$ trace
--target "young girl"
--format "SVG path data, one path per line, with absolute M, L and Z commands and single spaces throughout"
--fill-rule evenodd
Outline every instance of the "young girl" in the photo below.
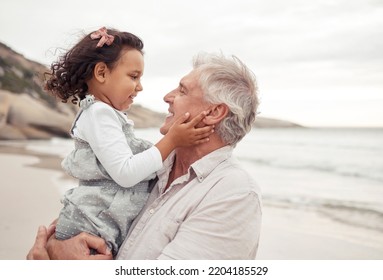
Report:
M 114 255 L 125 238 L 133 220 L 144 205 L 148 196 L 148 181 L 155 178 L 155 172 L 162 167 L 162 162 L 174 148 L 202 143 L 208 141 L 208 137 L 212 132 L 212 127 L 194 128 L 205 116 L 204 112 L 189 122 L 187 115 L 177 121 L 166 135 L 154 146 L 149 142 L 135 137 L 133 130 L 133 122 L 122 112 L 128 109 L 142 87 L 140 80 L 144 72 L 143 51 L 143 42 L 133 34 L 109 29 L 103 27 L 85 37 L 56 62 L 51 65 L 51 72 L 46 82 L 46 89 L 66 102 L 69 98 L 80 99 L 80 109 L 70 131 L 75 143 L 75 149 L 62 161 L 62 166 L 67 173 L 79 180 L 79 186 L 66 192 L 62 201 L 64 206 L 60 213 L 56 227 L 56 238 L 67 239 L 84 231 L 103 237 Z

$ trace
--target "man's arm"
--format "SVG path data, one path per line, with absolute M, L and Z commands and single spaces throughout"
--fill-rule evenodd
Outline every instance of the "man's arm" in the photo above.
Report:
M 34 245 L 29 252 L 27 256 L 27 260 L 47 260 L 51 259 L 64 260 L 109 260 L 113 259 L 112 255 L 105 242 L 102 238 L 86 233 L 82 233 L 76 236 L 66 240 L 58 240 L 55 238 L 54 231 L 55 227 L 51 225 L 48 230 L 43 226 L 39 227 Z M 97 250 L 97 254 L 91 255 L 91 249 Z

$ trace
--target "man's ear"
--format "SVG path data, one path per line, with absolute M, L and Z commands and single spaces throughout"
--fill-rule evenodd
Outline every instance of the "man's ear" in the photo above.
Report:
M 103 62 L 98 62 L 95 66 L 93 72 L 94 78 L 99 82 L 103 83 L 105 81 L 106 73 L 108 70 L 108 69 L 107 65 Z
M 225 104 L 219 104 L 211 107 L 208 114 L 207 115 L 204 120 L 204 123 L 208 125 L 211 125 L 219 123 L 220 121 L 226 117 L 229 112 L 229 109 L 227 105 Z

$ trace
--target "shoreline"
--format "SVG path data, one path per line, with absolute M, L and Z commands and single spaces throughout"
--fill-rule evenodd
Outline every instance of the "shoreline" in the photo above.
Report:
M 62 171 L 60 164 L 62 157 L 55 155 L 29 150 L 25 148 L 26 143 L 14 143 L 4 144 L 0 142 L 0 167 L 2 174 L 0 193 L 0 203 L 1 207 L 0 216 L 2 222 L 0 229 L 0 260 L 17 260 L 24 259 L 33 243 L 39 225 L 49 225 L 57 216 L 61 208 L 60 198 L 65 180 L 69 179 L 70 185 L 74 181 Z M 261 238 L 257 258 L 259 260 L 317 260 L 340 259 L 348 260 L 355 259 L 383 259 L 383 234 L 380 232 L 341 223 L 317 212 L 296 208 L 275 207 L 265 201 L 263 207 L 263 220 Z
M 27 150 L 25 146 L 28 143 L 18 143 L 18 145 L 4 145 L 4 141 L 2 144 L 0 141 L 0 155 L 5 154 L 22 156 L 29 157 L 35 157 L 39 159 L 38 161 L 27 166 L 33 167 L 52 170 L 61 172 L 65 177 L 66 175 L 62 170 L 60 163 L 61 163 L 61 159 L 59 156 L 46 153 L 36 152 L 37 151 Z

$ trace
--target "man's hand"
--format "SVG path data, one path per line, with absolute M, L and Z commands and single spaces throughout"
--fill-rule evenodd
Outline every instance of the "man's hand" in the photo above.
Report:
M 47 249 L 50 259 L 55 260 L 109 260 L 113 259 L 113 256 L 105 242 L 102 238 L 83 232 L 69 239 L 63 240 L 57 240 L 54 235 L 48 240 Z M 92 253 L 96 250 L 96 254 Z
M 63 260 L 109 260 L 114 259 L 110 251 L 105 242 L 102 238 L 83 232 L 69 239 L 65 240 L 57 240 L 55 236 L 51 236 L 47 244 L 47 249 L 50 259 Z M 96 254 L 92 253 L 96 250 Z
M 54 234 L 55 230 L 55 226 L 51 225 L 48 229 L 44 226 L 40 226 L 38 230 L 34 245 L 29 252 L 27 256 L 27 260 L 47 260 L 51 259 L 64 260 L 111 260 L 113 257 L 105 242 L 102 238 L 91 235 L 92 234 L 82 233 L 76 236 L 66 240 L 57 240 Z M 91 254 L 91 252 L 96 251 L 96 254 Z
M 34 245 L 33 246 L 29 252 L 27 256 L 27 260 L 49 260 L 50 258 L 47 250 L 46 247 L 49 237 L 55 232 L 55 226 L 51 225 L 48 229 L 44 226 L 39 226 Z

